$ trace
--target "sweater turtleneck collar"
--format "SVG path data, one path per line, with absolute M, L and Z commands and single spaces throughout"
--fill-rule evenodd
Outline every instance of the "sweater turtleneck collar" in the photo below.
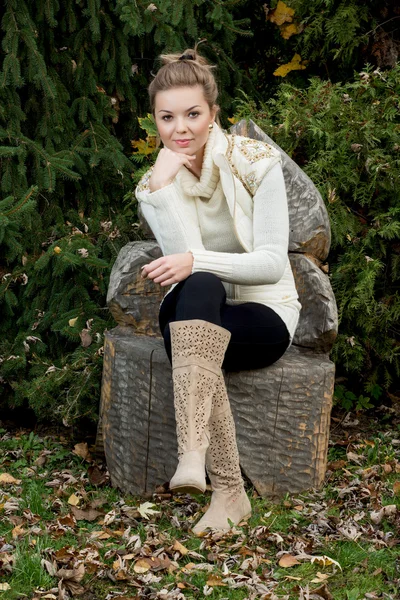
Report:
M 215 141 L 218 126 L 214 122 L 213 127 L 210 133 L 205 146 L 201 174 L 199 179 L 184 166 L 180 168 L 177 177 L 182 188 L 185 194 L 207 200 L 211 198 L 217 186 L 219 179 L 219 169 L 215 164 L 212 157 L 212 153 Z

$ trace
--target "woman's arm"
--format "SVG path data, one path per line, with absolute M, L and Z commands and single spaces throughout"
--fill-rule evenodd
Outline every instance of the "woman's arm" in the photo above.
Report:
M 286 189 L 281 164 L 277 162 L 263 179 L 254 197 L 253 222 L 254 250 L 249 253 L 230 253 L 209 251 L 198 248 L 192 243 L 190 247 L 194 260 L 192 272 L 206 271 L 214 273 L 224 281 L 238 284 L 251 285 L 274 284 L 278 282 L 283 275 L 288 258 L 289 223 Z
M 137 190 L 136 195 L 140 203 L 140 208 L 162 251 L 163 255 L 188 252 L 192 244 L 200 250 L 204 249 L 195 204 L 192 199 L 185 199 L 174 182 L 154 192 L 147 190 Z

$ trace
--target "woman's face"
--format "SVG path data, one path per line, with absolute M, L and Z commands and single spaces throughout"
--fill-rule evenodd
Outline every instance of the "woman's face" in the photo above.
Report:
M 158 92 L 155 98 L 155 121 L 162 141 L 165 147 L 176 152 L 191 155 L 196 154 L 197 158 L 203 157 L 204 147 L 207 141 L 210 129 L 209 125 L 214 122 L 216 111 L 216 106 L 212 111 L 204 97 L 203 88 L 199 85 L 192 87 L 180 87 Z

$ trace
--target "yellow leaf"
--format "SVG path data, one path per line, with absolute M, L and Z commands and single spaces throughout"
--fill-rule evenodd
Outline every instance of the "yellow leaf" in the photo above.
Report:
M 55 254 L 59 254 L 63 251 L 62 250 L 59 246 L 55 246 L 57 247 L 54 247 L 54 252 Z
M 273 74 L 277 76 L 285 77 L 290 71 L 295 70 L 301 70 L 306 68 L 305 63 L 308 61 L 304 61 L 304 64 L 301 64 L 302 60 L 300 55 L 296 53 L 290 62 L 286 64 L 282 65 L 275 70 Z
M 311 583 L 322 583 L 328 579 L 329 579 L 330 576 L 329 575 L 318 572 L 317 571 L 317 575 L 313 580 L 312 578 Z
M 325 555 L 323 556 L 316 556 L 311 558 L 311 563 L 315 562 L 324 566 L 328 566 L 333 564 L 337 566 L 342 570 L 342 569 L 339 563 L 333 559 Z
M 75 495 L 76 494 L 72 494 L 69 498 L 67 503 L 73 506 L 77 506 L 80 502 L 80 498 Z
M 20 479 L 16 479 L 11 475 L 7 473 L 3 473 L 1 474 L 0 475 L 0 483 L 7 484 L 20 484 L 21 482 L 21 480 Z
M 181 570 L 184 574 L 185 573 L 192 569 L 196 567 L 196 564 L 192 562 L 190 562 L 183 566 Z
M 289 554 L 284 554 L 279 561 L 279 566 L 286 568 L 291 567 L 300 563 L 295 557 Z
M 12 529 L 12 535 L 13 539 L 20 537 L 26 533 L 26 530 L 20 525 L 18 525 Z
M 78 317 L 77 317 L 70 319 L 68 323 L 70 327 L 74 327 L 77 321 L 78 321 Z
M 238 119 L 234 117 L 230 117 L 232 118 L 228 118 L 228 121 L 233 125 L 237 123 L 238 121 Z
M 112 567 L 114 571 L 117 571 L 122 568 L 122 563 L 120 558 L 118 558 L 118 559 L 114 561 Z
M 81 443 L 75 444 L 74 449 L 72 452 L 76 455 L 84 459 L 85 460 L 90 460 L 90 455 L 88 447 L 88 445 L 85 441 Z M 69 320 L 69 324 L 72 326 L 74 325 L 77 319 L 77 318 Z M 71 325 L 71 321 L 74 321 L 73 325 Z
M 223 582 L 222 583 L 222 578 L 220 576 L 213 574 L 211 574 L 208 579 L 207 581 L 207 585 L 211 587 L 222 586 L 227 586 L 227 584 Z
M 137 153 L 144 155 L 148 155 L 152 153 L 156 148 L 156 137 L 147 137 L 147 140 L 136 140 L 131 142 L 132 146 Z
M 7 583 L 0 583 L 0 591 L 6 591 L 12 588 L 11 587 L 11 586 Z
M 151 566 L 147 560 L 145 559 L 139 559 L 135 564 L 133 568 L 136 573 L 144 573 L 150 570 Z
M 300 33 L 301 29 L 295 23 L 287 25 L 283 25 L 280 29 L 281 36 L 285 39 L 289 39 L 292 35 L 299 33 Z
M 269 12 L 267 16 L 267 20 L 269 20 L 273 23 L 276 23 L 277 25 L 281 25 L 286 22 L 292 22 L 294 13 L 295 11 L 280 0 L 274 10 Z
M 173 550 L 180 552 L 180 554 L 184 556 L 185 555 L 188 553 L 188 549 L 182 545 L 179 541 L 176 540 L 173 546 Z
M 91 539 L 105 540 L 111 538 L 111 535 L 106 532 L 102 531 L 94 531 L 90 536 Z

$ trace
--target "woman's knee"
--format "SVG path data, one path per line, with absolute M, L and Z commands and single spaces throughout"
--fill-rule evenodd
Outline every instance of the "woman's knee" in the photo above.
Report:
M 210 293 L 216 292 L 217 293 L 225 294 L 225 289 L 219 277 L 212 273 L 206 272 L 196 272 L 191 275 L 187 278 L 183 287 L 203 293 L 206 289 Z

